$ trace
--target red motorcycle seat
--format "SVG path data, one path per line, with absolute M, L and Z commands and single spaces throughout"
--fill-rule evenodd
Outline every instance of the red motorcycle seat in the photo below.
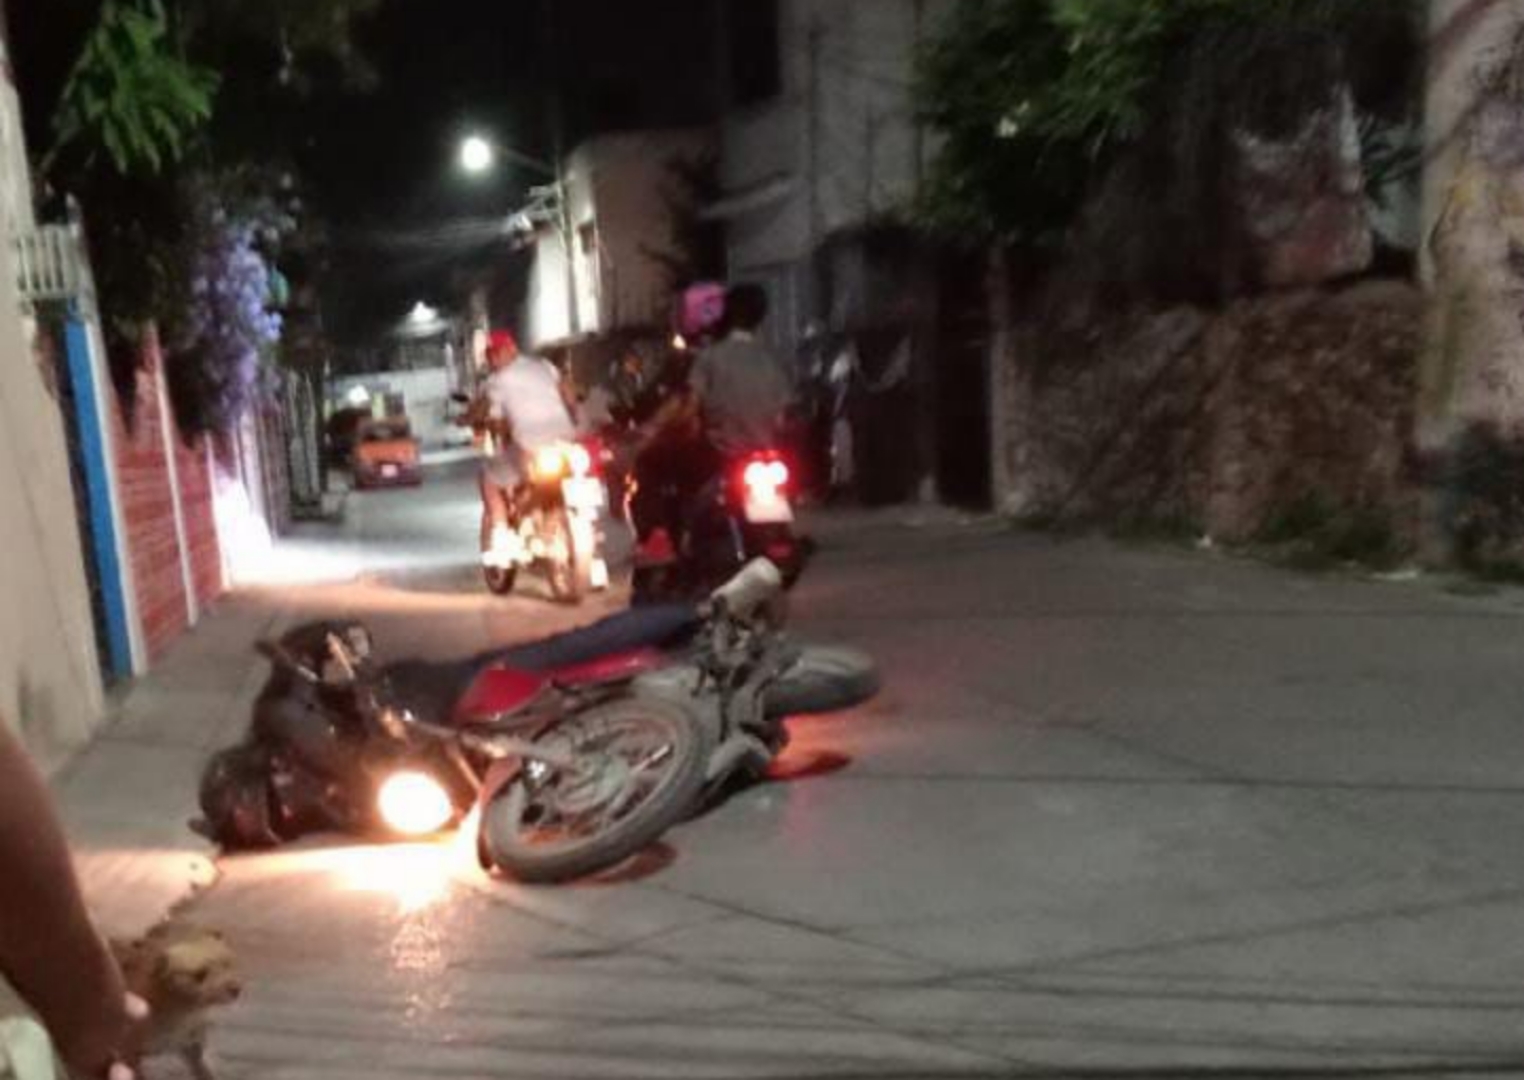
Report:
M 550 674 L 554 682 L 567 686 L 584 686 L 623 682 L 668 663 L 666 655 L 660 650 L 653 648 L 643 648 L 596 659 L 589 662 L 555 669 Z

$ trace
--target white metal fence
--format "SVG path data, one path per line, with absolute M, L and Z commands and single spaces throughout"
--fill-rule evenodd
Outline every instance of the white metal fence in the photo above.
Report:
M 87 277 L 82 233 L 77 225 L 49 225 L 15 238 L 20 296 L 23 302 L 67 300 L 80 296 L 86 289 Z

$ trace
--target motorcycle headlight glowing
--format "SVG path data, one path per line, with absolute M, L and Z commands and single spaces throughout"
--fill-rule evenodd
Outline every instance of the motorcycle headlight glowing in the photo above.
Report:
M 534 472 L 539 479 L 546 480 L 557 478 L 565 472 L 567 464 L 567 457 L 565 451 L 560 446 L 551 446 L 542 448 L 535 452 L 533 463 Z
M 379 810 L 382 819 L 391 830 L 402 836 L 425 836 L 438 832 L 448 824 L 454 815 L 454 807 L 449 795 L 438 781 L 427 774 L 409 771 L 393 774 L 383 784 L 379 793 Z

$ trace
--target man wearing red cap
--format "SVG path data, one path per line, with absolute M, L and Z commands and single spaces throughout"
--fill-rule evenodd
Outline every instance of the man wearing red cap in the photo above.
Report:
M 558 369 L 546 359 L 522 354 L 513 333 L 503 329 L 490 333 L 486 354 L 490 372 L 484 386 L 480 405 L 493 436 L 491 451 L 482 471 L 481 488 L 489 529 L 506 528 L 511 523 L 513 493 L 524 478 L 524 456 L 547 444 L 575 439 L 574 403 Z

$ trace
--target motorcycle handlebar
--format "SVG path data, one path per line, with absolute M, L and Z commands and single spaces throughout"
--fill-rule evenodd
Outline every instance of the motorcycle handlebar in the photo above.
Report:
M 279 642 L 262 640 L 256 643 L 257 651 L 276 666 L 284 669 L 310 683 L 315 685 L 323 682 L 319 676 L 295 657 Z

